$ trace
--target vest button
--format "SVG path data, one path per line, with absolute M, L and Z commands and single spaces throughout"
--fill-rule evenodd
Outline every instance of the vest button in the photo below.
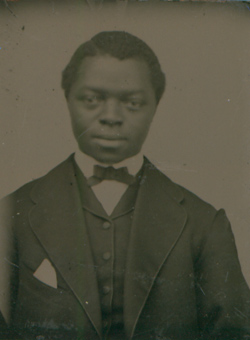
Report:
M 110 252 L 106 252 L 102 254 L 104 255 L 102 256 L 104 260 L 109 260 L 111 257 L 111 253 Z
M 104 286 L 103 289 L 102 289 L 104 294 L 108 294 L 110 291 L 111 290 L 109 286 Z
M 102 226 L 102 228 L 106 230 L 110 228 L 111 227 L 111 223 L 107 221 L 105 221 Z

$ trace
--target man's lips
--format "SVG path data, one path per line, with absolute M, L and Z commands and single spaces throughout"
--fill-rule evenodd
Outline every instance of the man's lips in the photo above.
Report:
M 97 136 L 93 136 L 93 142 L 100 146 L 101 147 L 106 149 L 110 149 L 114 150 L 121 147 L 125 143 L 127 139 L 126 138 L 115 135 L 99 135 Z
M 121 141 L 126 140 L 126 138 L 115 135 L 95 135 L 97 136 L 93 136 L 93 138 L 102 140 L 115 141 Z

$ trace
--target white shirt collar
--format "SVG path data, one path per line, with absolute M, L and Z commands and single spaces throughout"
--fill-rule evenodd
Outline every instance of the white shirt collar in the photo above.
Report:
M 93 158 L 89 156 L 82 152 L 78 149 L 75 153 L 74 157 L 76 162 L 81 170 L 84 174 L 87 179 L 93 175 L 93 169 L 94 165 L 98 165 L 105 166 L 105 164 L 101 163 L 97 161 Z M 139 171 L 143 164 L 143 153 L 141 152 L 136 155 L 120 162 L 112 165 L 114 168 L 127 167 L 128 171 L 131 175 L 135 175 Z

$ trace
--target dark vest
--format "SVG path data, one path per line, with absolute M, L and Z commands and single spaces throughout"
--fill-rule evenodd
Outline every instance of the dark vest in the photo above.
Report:
M 126 259 L 132 219 L 139 183 L 139 175 L 137 181 L 128 187 L 109 217 L 92 190 L 87 184 L 87 182 L 80 169 L 76 165 L 76 173 L 87 229 L 95 266 L 98 285 L 102 315 L 104 339 L 125 339 L 123 316 L 124 276 L 126 265 Z

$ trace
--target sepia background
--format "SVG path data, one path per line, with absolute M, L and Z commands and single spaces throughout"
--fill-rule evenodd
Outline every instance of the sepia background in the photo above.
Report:
M 217 208 L 224 208 L 232 224 L 245 277 L 250 285 L 250 88 L 250 44 L 249 40 L 250 22 L 250 5 L 238 3 L 177 3 L 134 1 L 126 6 L 125 2 L 109 3 L 94 8 L 83 1 L 20 1 L 8 2 L 10 8 L 6 9 L 3 1 L 0 5 L 0 30 L 1 34 L 0 57 L 1 68 L 0 181 L 0 197 L 5 196 L 28 181 L 43 175 L 77 149 L 70 126 L 70 121 L 60 82 L 61 72 L 77 46 L 101 30 L 125 30 L 145 40 L 156 53 L 167 77 L 167 86 L 165 94 L 160 104 L 144 149 L 145 155 L 173 180 L 189 189 Z

